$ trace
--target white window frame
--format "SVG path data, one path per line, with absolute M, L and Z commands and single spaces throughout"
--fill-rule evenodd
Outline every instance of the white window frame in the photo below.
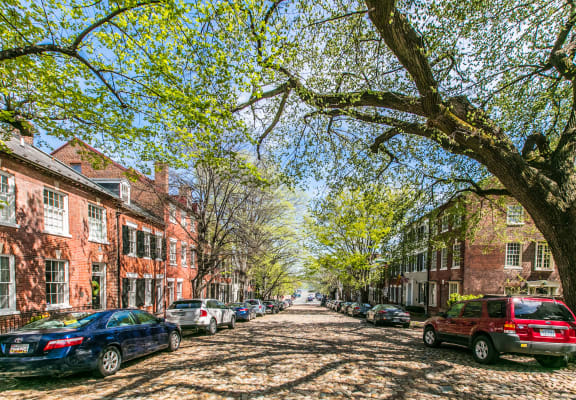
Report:
M 185 242 L 181 242 L 181 266 L 185 268 L 187 268 L 187 249 L 188 247 L 186 243 Z
M 153 286 L 152 284 L 153 280 L 152 275 L 148 274 L 144 274 L 145 284 L 145 299 L 144 299 L 146 308 L 147 307 L 152 306 L 152 294 Z
M 176 299 L 174 299 L 176 287 L 174 278 L 168 278 L 166 279 L 167 285 L 166 289 L 168 301 L 168 305 L 172 304 L 172 302 Z
M 179 300 L 183 298 L 183 279 L 178 279 L 176 283 L 176 299 Z
M 440 250 L 440 270 L 447 270 L 447 249 L 448 248 L 444 247 Z
M 43 192 L 44 227 L 44 233 L 70 237 L 69 232 L 69 209 L 68 196 L 67 194 L 48 187 L 44 187 Z M 56 207 L 52 205 L 46 204 L 46 192 L 52 193 L 56 196 L 61 196 L 62 208 Z M 51 226 L 52 224 L 47 224 L 48 220 L 56 221 L 57 220 L 62 222 L 60 227 Z M 60 214 L 59 218 L 52 217 L 52 215 L 57 215 Z
M 128 307 L 132 308 L 136 307 L 137 282 L 137 276 L 127 276 L 128 282 Z
M 178 265 L 177 264 L 177 239 L 173 239 L 171 238 L 169 242 L 169 265 L 174 266 Z
M 100 206 L 88 202 L 88 218 L 89 236 L 88 240 L 94 242 L 105 244 L 108 244 L 107 235 L 107 220 L 106 209 Z M 91 208 L 101 213 L 101 218 L 99 219 L 91 217 Z
M 0 171 L 0 200 L 2 203 L 0 206 L 0 224 L 14 227 L 18 227 L 16 224 L 16 207 L 15 184 L 15 180 L 14 176 Z M 1 181 L 5 179 L 5 184 Z
M 511 204 L 507 206 L 507 225 L 512 226 L 524 225 L 524 208 L 520 205 L 515 204 Z
M 176 218 L 176 208 L 173 204 L 169 204 L 169 222 L 173 224 L 177 223 Z
M 522 267 L 522 243 L 518 242 L 508 242 L 507 244 L 506 242 L 505 255 L 505 268 L 510 269 L 521 269 Z M 513 264 L 509 262 L 512 258 L 512 257 L 516 257 L 516 254 L 511 253 L 511 245 L 517 245 L 518 247 L 518 252 L 517 257 L 518 261 L 517 265 Z
M 436 307 L 437 305 L 437 284 L 435 281 L 431 281 L 430 283 L 429 281 L 429 298 L 428 305 L 432 307 Z
M 448 214 L 443 214 L 441 220 L 441 233 L 446 232 L 449 230 L 450 222 L 450 215 Z
M 8 292 L 6 296 L 8 301 L 8 307 L 0 308 L 0 315 L 9 315 L 18 314 L 16 301 L 17 301 L 16 293 L 15 264 L 15 260 L 13 255 L 5 254 L 0 254 L 0 259 L 6 259 L 8 263 L 8 282 L 0 281 L 0 282 L 8 287 Z
M 459 243 L 454 243 L 452 250 L 452 269 L 459 269 L 461 265 L 461 244 Z
M 162 255 L 164 239 L 162 233 L 156 233 L 156 260 L 160 260 L 162 259 Z
M 137 228 L 134 227 L 130 225 L 126 225 L 128 226 L 129 238 L 129 251 L 127 255 L 129 256 L 136 257 L 137 255 Z
M 53 284 L 58 285 L 63 285 L 62 295 L 63 301 L 59 303 L 48 303 L 48 290 L 45 294 L 45 299 L 47 306 L 47 310 L 50 310 L 66 308 L 70 308 L 69 301 L 70 282 L 69 281 L 69 264 L 67 260 L 51 259 L 45 259 L 44 266 L 44 275 L 46 278 L 46 270 L 48 266 L 47 263 L 63 263 L 64 269 L 64 281 L 60 282 L 48 283 L 48 280 L 45 279 L 45 285 Z
M 448 294 L 449 298 L 452 294 L 456 293 L 459 294 L 460 290 L 460 282 L 456 281 L 449 281 L 448 284 Z M 455 287 L 455 291 L 453 290 Z
M 122 200 L 127 204 L 130 204 L 131 192 L 131 187 L 129 182 L 122 180 L 119 184 L 119 195 Z
M 437 269 L 437 250 L 433 249 L 431 252 L 431 259 L 430 270 L 432 271 L 436 271 Z
M 151 233 L 146 231 L 144 231 L 143 238 L 143 257 L 149 259 L 151 258 Z
M 552 255 L 548 243 L 544 241 L 540 241 L 535 243 L 536 244 L 535 248 L 535 252 L 534 269 L 537 271 L 554 271 L 554 265 Z M 548 267 L 541 266 L 547 261 Z
M 195 269 L 196 267 L 196 247 L 194 246 L 190 246 L 190 267 L 191 269 Z
M 184 228 L 188 227 L 187 226 L 187 213 L 185 211 L 181 211 L 181 226 Z

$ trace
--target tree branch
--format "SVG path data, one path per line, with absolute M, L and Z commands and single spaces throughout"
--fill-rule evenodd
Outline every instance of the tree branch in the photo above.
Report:
M 280 103 L 279 107 L 273 120 L 261 136 L 259 137 L 257 145 L 257 152 L 258 160 L 261 160 L 260 147 L 264 140 L 274 128 L 277 124 L 283 112 L 288 98 L 290 93 L 289 87 L 284 93 Z

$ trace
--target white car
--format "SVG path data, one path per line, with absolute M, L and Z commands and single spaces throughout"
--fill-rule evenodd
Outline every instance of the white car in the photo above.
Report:
M 193 328 L 205 330 L 209 334 L 215 334 L 219 326 L 227 326 L 234 330 L 236 319 L 235 311 L 218 300 L 212 299 L 181 299 L 172 303 L 166 312 L 166 320 L 179 325 L 181 329 L 188 329 Z
M 247 299 L 249 300 L 245 300 L 245 302 L 251 304 L 256 311 L 256 315 L 259 316 L 264 316 L 266 312 L 266 308 L 262 301 L 259 299 Z

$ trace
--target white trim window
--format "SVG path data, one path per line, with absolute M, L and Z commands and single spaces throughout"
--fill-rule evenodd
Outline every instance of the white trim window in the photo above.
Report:
M 68 196 L 45 187 L 43 193 L 44 215 L 44 228 L 47 233 L 62 235 L 69 235 L 68 212 Z
M 437 286 L 436 282 L 429 282 L 429 298 L 428 305 L 434 307 L 438 306 L 437 305 Z
M 15 273 L 14 256 L 8 255 L 0 255 L 0 314 L 12 312 L 16 311 L 16 290 Z
M 442 270 L 446 270 L 447 268 L 447 248 L 445 247 L 441 249 L 440 254 L 440 269 Z
M 152 298 L 153 280 L 151 276 L 147 276 L 146 278 L 145 276 L 145 306 L 152 306 Z
M 144 254 L 143 252 L 143 257 L 148 258 L 152 257 L 151 256 L 151 241 L 150 237 L 151 235 L 150 233 L 145 231 L 143 235 L 143 248 Z
M 506 243 L 505 266 L 507 268 L 521 268 L 521 250 L 522 248 L 521 243 L 515 242 Z
M 460 284 L 461 283 L 454 281 L 449 281 L 449 296 L 451 296 L 453 294 L 459 294 L 460 288 L 459 290 Z
M 551 252 L 549 246 L 546 242 L 537 242 L 536 245 L 535 258 L 535 262 L 534 264 L 535 270 L 541 270 L 548 271 L 553 270 L 553 265 Z
M 167 296 L 168 304 L 170 305 L 174 300 L 175 291 L 174 278 L 167 278 Z
M 0 223 L 9 224 L 16 224 L 16 214 L 15 189 L 14 176 L 0 173 Z
M 65 307 L 69 306 L 69 291 L 68 268 L 68 261 L 46 259 L 45 264 L 46 303 L 50 309 L 50 307 Z
M 192 246 L 191 248 L 190 255 L 190 267 L 194 269 L 195 267 L 196 269 L 196 248 Z
M 188 227 L 187 226 L 187 213 L 185 211 L 181 211 L 181 226 L 184 228 Z
M 181 266 L 185 268 L 187 268 L 187 244 L 184 242 L 182 242 L 181 245 Z
M 442 216 L 441 223 L 441 232 L 446 232 L 449 230 L 450 220 L 450 216 L 449 214 L 445 214 Z
M 524 223 L 524 208 L 520 205 L 508 205 L 507 208 L 507 225 L 523 225 Z
M 128 276 L 128 307 L 136 307 L 137 287 L 137 277 Z
M 106 209 L 89 203 L 88 205 L 89 239 L 91 241 L 102 243 L 107 243 L 106 214 Z
M 120 194 L 120 198 L 127 204 L 130 204 L 131 194 L 131 187 L 129 182 L 125 181 L 121 181 L 119 187 Z
M 461 247 L 460 243 L 456 243 L 453 245 L 452 254 L 452 269 L 459 269 L 461 265 Z
M 169 207 L 169 222 L 174 224 L 177 222 L 176 219 L 176 207 L 172 204 L 170 204 Z
M 181 280 L 179 279 L 176 283 L 176 292 L 177 300 L 179 300 L 183 298 L 183 280 Z
M 433 249 L 431 252 L 431 259 L 430 270 L 432 271 L 436 271 L 437 269 L 437 250 Z
M 174 266 L 177 265 L 177 240 L 175 239 L 170 239 L 169 248 L 169 261 L 170 265 Z
M 128 230 L 129 250 L 128 255 L 136 257 L 137 253 L 137 229 L 132 227 L 133 226 L 128 226 Z
M 163 249 L 163 245 L 164 241 L 163 236 L 161 233 L 157 233 L 156 236 L 156 260 L 161 260 L 163 256 L 162 257 Z

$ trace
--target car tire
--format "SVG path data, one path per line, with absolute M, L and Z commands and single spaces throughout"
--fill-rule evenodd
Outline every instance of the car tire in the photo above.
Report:
M 217 332 L 217 324 L 215 319 L 211 319 L 207 328 L 206 329 L 206 333 L 210 335 L 215 335 Z
M 557 356 L 537 355 L 539 356 L 535 356 L 536 361 L 542 366 L 546 368 L 562 368 L 566 366 L 567 365 L 565 356 Z
M 472 347 L 472 353 L 474 358 L 476 362 L 483 364 L 491 364 L 495 362 L 498 357 L 498 354 L 491 341 L 490 338 L 484 335 L 480 335 L 473 340 Z
M 232 317 L 229 324 L 228 323 L 228 328 L 230 329 L 234 329 L 235 327 L 236 320 L 235 317 Z
M 423 335 L 423 339 L 424 343 L 427 347 L 432 347 L 432 348 L 440 346 L 441 342 L 438 338 L 437 333 L 433 327 L 431 326 L 427 326 L 424 331 Z
M 120 369 L 122 361 L 122 356 L 120 351 L 117 347 L 113 346 L 108 346 L 101 352 L 98 358 L 97 367 L 97 375 L 104 378 L 105 377 L 113 375 Z
M 167 351 L 173 352 L 177 350 L 180 346 L 181 340 L 181 336 L 179 332 L 175 330 L 170 333 Z

